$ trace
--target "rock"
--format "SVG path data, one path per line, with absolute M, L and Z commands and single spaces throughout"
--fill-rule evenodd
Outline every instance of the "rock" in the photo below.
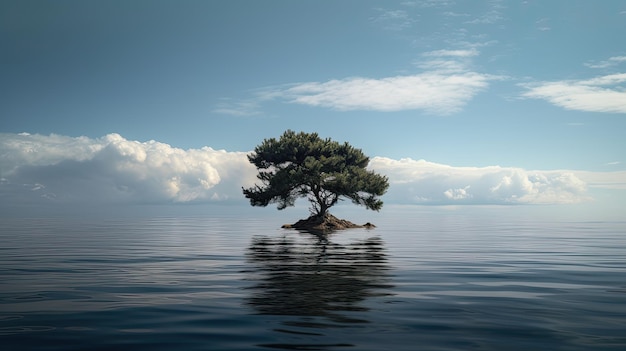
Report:
M 282 226 L 282 228 L 291 229 L 295 229 L 315 232 L 316 233 L 326 233 L 338 230 L 352 228 L 365 228 L 369 229 L 377 227 L 369 222 L 364 225 L 358 225 L 346 220 L 336 218 L 335 216 L 328 214 L 322 217 L 313 215 L 306 219 L 300 220 L 293 224 L 286 224 Z

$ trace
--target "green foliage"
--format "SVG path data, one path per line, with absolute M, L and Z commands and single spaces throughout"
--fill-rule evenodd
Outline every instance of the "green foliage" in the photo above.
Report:
M 271 203 L 277 203 L 279 211 L 294 204 L 298 197 L 307 197 L 311 204 L 311 212 L 318 216 L 326 216 L 327 210 L 343 198 L 349 199 L 354 203 L 376 211 L 382 208 L 383 202 L 377 197 L 384 194 L 389 186 L 387 178 L 366 169 L 370 159 L 359 150 L 346 143 L 341 144 L 330 139 L 321 139 L 317 133 L 297 133 L 288 129 L 278 140 L 274 138 L 266 139 L 248 156 L 249 161 L 256 166 L 259 172 L 257 178 L 263 183 L 243 190 L 245 197 L 249 199 L 252 206 L 266 206 Z

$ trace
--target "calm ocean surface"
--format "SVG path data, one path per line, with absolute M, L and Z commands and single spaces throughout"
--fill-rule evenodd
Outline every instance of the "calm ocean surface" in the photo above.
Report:
M 562 222 L 473 218 L 454 214 L 434 216 L 423 214 L 381 215 L 374 230 L 357 229 L 339 232 L 324 239 L 308 234 L 278 228 L 290 214 L 286 211 L 272 218 L 219 217 L 119 219 L 0 219 L 0 349 L 6 350 L 378 350 L 626 350 L 626 222 Z

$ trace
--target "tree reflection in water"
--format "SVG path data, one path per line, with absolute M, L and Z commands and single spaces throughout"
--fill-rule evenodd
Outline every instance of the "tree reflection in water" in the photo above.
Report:
M 320 328 L 334 326 L 356 323 L 366 323 L 362 313 L 351 313 L 369 310 L 361 302 L 370 297 L 387 295 L 392 286 L 388 284 L 389 278 L 387 260 L 384 250 L 384 242 L 378 237 L 371 237 L 350 242 L 346 244 L 333 243 L 332 237 L 318 236 L 307 233 L 291 234 L 275 237 L 265 236 L 254 236 L 247 252 L 247 258 L 254 268 L 249 271 L 249 278 L 257 283 L 250 288 L 248 303 L 258 314 L 269 315 L 297 316 L 302 317 L 290 322 L 285 321 L 283 325 Z M 321 317 L 326 320 L 321 320 L 311 317 Z

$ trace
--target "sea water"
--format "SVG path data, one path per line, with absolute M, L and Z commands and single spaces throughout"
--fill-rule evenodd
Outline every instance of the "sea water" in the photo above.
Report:
M 379 216 L 376 229 L 349 229 L 323 237 L 280 227 L 282 217 L 238 217 L 234 215 L 121 218 L 5 218 L 0 220 L 0 342 L 2 350 L 346 350 L 626 350 L 626 222 L 609 222 L 479 218 L 452 213 L 444 215 L 405 211 Z

